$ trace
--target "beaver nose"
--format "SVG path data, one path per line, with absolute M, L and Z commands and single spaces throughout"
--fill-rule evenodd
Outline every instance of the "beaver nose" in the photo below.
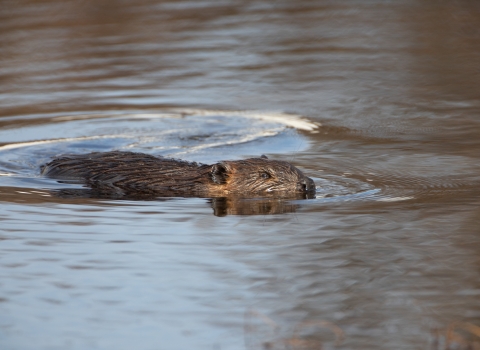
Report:
M 297 190 L 303 192 L 312 192 L 316 190 L 316 188 L 315 184 L 312 179 L 308 178 L 303 178 L 305 179 L 300 180 L 298 184 L 297 185 Z

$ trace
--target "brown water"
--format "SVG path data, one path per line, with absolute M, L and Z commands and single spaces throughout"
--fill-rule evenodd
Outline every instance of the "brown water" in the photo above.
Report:
M 0 13 L 0 349 L 320 349 L 332 349 L 343 331 L 342 349 L 434 349 L 447 347 L 446 328 L 454 322 L 463 322 L 462 341 L 478 341 L 466 325 L 480 326 L 480 4 L 476 1 L 356 1 L 334 2 L 294 1 L 138 1 L 51 1 L 1 1 Z M 308 200 L 241 203 L 219 199 L 180 198 L 154 201 L 129 201 L 58 196 L 58 190 L 79 188 L 39 177 L 39 166 L 57 154 L 114 149 L 134 150 L 205 162 L 265 154 L 274 159 L 290 160 L 318 183 L 318 197 Z M 467 348 L 458 339 L 452 348 Z

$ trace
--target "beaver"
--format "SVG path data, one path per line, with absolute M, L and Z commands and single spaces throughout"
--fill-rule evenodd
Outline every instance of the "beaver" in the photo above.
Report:
M 118 151 L 109 152 L 95 152 L 87 154 L 61 156 L 42 166 L 40 174 L 67 182 L 82 183 L 94 190 L 97 195 L 112 196 L 174 197 L 178 196 L 189 197 L 221 197 L 232 195 L 243 197 L 256 196 L 279 196 L 314 193 L 316 188 L 313 180 L 306 176 L 298 169 L 288 162 L 272 160 L 263 155 L 258 158 L 230 161 L 223 161 L 210 165 L 154 156 L 142 153 Z

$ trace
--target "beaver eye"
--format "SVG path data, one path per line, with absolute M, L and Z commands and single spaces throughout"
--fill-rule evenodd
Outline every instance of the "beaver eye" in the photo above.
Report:
M 264 179 L 268 179 L 272 177 L 271 176 L 269 173 L 266 172 L 262 172 L 264 173 L 261 173 L 261 177 Z

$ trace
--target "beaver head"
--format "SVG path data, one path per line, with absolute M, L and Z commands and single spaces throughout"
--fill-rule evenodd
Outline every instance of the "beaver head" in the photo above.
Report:
M 240 194 L 253 193 L 259 193 L 282 192 L 286 193 L 303 192 L 315 192 L 315 185 L 312 179 L 306 176 L 298 169 L 289 163 L 284 161 L 270 160 L 262 154 L 262 157 L 235 161 L 225 161 L 212 165 L 210 176 L 213 182 L 218 185 L 218 189 L 226 193 L 236 193 Z

